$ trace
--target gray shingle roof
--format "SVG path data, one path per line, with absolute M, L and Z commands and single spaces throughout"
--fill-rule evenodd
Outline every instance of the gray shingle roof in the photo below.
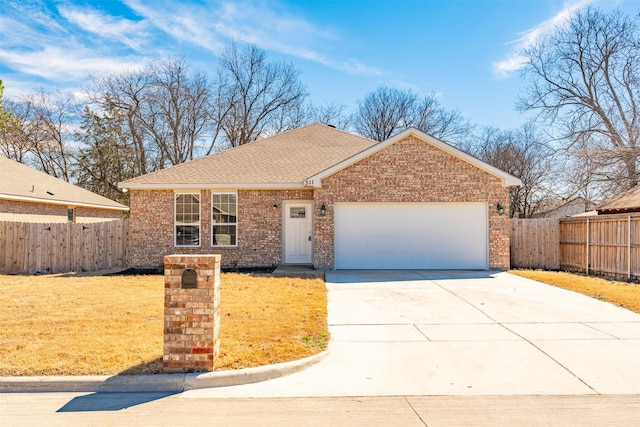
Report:
M 104 197 L 37 170 L 15 161 L 0 156 L 0 199 L 20 200 L 30 202 L 46 203 L 120 210 L 125 211 L 128 207 Z
M 128 180 L 118 184 L 122 188 L 176 188 L 224 186 L 235 186 L 239 188 L 282 186 L 301 186 L 305 179 L 323 171 L 340 162 L 375 145 L 376 141 L 371 140 L 321 124 L 315 123 L 310 125 L 292 130 L 165 169 Z

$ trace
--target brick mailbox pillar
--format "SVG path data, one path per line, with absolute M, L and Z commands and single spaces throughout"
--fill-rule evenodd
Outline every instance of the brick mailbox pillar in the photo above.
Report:
M 219 310 L 220 296 L 219 288 L 220 276 L 220 255 L 172 255 L 164 257 L 165 295 L 163 371 L 169 373 L 180 373 L 213 371 L 215 361 L 219 352 L 220 316 Z

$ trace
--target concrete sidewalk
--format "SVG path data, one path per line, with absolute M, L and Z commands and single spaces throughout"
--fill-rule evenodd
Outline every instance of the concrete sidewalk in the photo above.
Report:
M 33 394 L 0 394 L 0 420 L 2 425 L 26 427 L 57 426 L 65 427 L 81 425 L 102 426 L 194 426 L 207 425 L 240 427 L 245 426 L 427 426 L 493 426 L 497 427 L 560 426 L 599 427 L 603 426 L 634 427 L 640 425 L 640 396 L 587 395 L 573 396 L 418 396 L 243 399 L 183 399 L 176 395 L 153 393 L 106 393 L 88 394 L 66 393 L 37 393 Z
M 374 271 L 370 272 L 327 272 L 326 277 L 329 294 L 330 352 L 324 360 L 302 372 L 265 382 L 242 386 L 194 390 L 183 393 L 186 398 L 211 398 L 442 395 L 551 395 L 640 394 L 640 315 L 592 298 L 501 272 Z

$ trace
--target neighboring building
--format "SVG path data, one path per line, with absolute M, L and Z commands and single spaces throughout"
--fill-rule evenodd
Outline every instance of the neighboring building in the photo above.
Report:
M 50 223 L 71 222 L 84 223 L 99 222 L 118 219 L 122 219 L 128 207 L 116 202 L 7 158 L 0 156 L 0 221 L 9 221 Z
M 317 268 L 348 269 L 509 269 L 509 217 L 509 187 L 520 185 L 520 180 L 415 129 L 409 129 L 381 143 L 320 124 L 313 124 L 123 182 L 119 186 L 130 190 L 129 264 L 133 266 L 159 266 L 166 254 L 221 253 L 224 267 L 267 266 L 285 264 L 312 265 Z
M 640 186 L 636 186 L 636 187 L 604 201 L 595 208 L 598 214 L 599 215 L 614 214 L 627 213 L 640 212 Z
M 539 210 L 531 218 L 560 218 L 581 215 L 594 209 L 595 205 L 582 197 L 575 197 L 568 200 L 564 199 L 552 199 L 544 202 L 543 206 L 539 206 Z

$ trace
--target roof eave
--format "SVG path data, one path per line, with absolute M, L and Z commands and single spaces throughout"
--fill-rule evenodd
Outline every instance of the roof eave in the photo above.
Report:
M 128 211 L 130 208 L 123 205 L 121 207 L 117 206 L 113 206 L 80 202 L 76 201 L 58 200 L 53 200 L 7 194 L 0 193 L 0 199 L 36 203 L 40 203 L 54 205 L 70 206 L 79 207 L 96 208 L 100 209 L 111 210 Z
M 121 182 L 117 186 L 122 189 L 135 190 L 165 190 L 188 189 L 198 190 L 207 189 L 232 189 L 255 190 L 270 190 L 295 189 L 308 188 L 302 182 L 293 183 L 237 183 L 231 184 L 227 183 L 223 184 L 215 183 L 200 183 L 196 184 L 188 183 L 167 183 L 163 184 L 151 183 L 139 183 L 141 184 Z
M 595 209 L 598 213 L 599 214 L 605 215 L 610 214 L 618 214 L 633 213 L 640 212 L 640 206 L 635 206 L 637 207 L 631 207 L 609 208 L 599 208 Z

